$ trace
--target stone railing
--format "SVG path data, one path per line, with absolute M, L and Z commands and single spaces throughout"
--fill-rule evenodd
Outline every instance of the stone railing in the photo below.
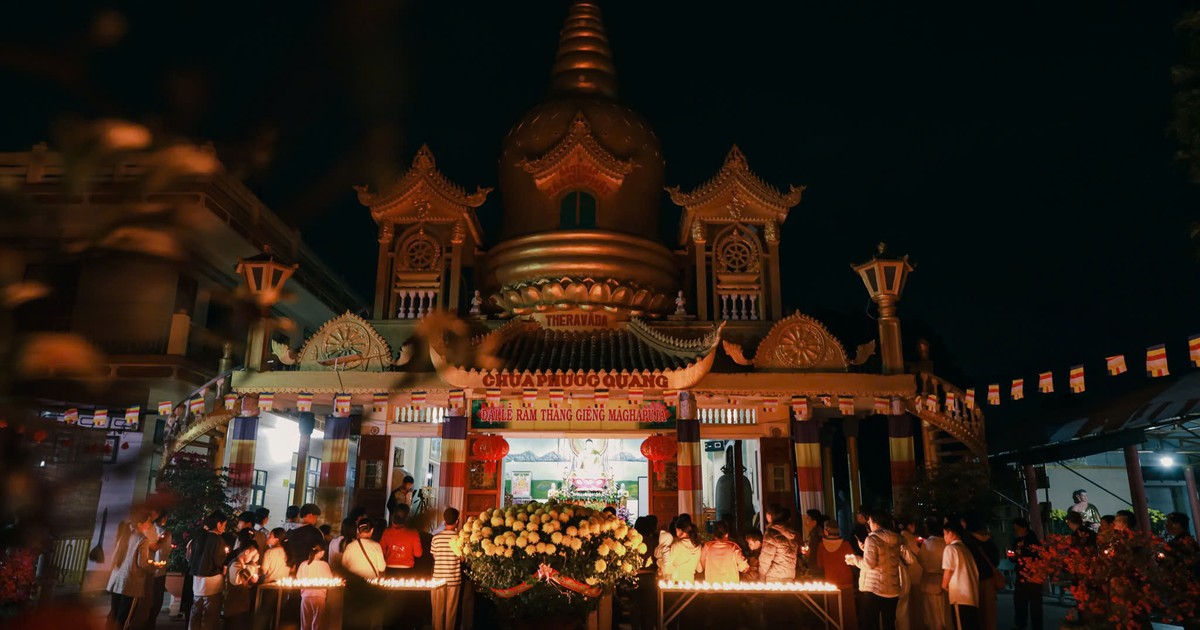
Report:
M 965 392 L 947 381 L 930 373 L 920 372 L 916 374 L 918 382 L 918 397 L 910 403 L 910 410 L 924 421 L 945 432 L 962 443 L 979 460 L 986 461 L 987 454 L 984 417 L 977 400 L 974 409 L 968 409 L 965 404 Z M 952 393 L 953 403 L 947 403 L 947 393 Z
M 758 320 L 762 318 L 759 308 L 759 292 L 727 291 L 718 290 L 721 306 L 721 319 L 728 320 Z
M 435 289 L 397 289 L 398 305 L 396 319 L 419 319 L 424 317 L 435 309 L 439 291 Z

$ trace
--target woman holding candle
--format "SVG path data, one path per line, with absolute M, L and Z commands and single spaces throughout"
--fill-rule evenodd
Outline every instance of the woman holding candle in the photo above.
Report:
M 224 603 L 224 617 L 227 628 L 246 627 L 251 620 L 252 604 L 253 600 L 252 589 L 260 580 L 260 555 L 252 529 L 244 529 L 238 532 L 237 545 L 237 552 L 229 557 L 226 573 L 227 579 Z
M 817 568 L 821 570 L 824 581 L 834 584 L 841 592 L 841 604 L 843 627 L 847 630 L 854 630 L 858 628 L 854 594 L 854 577 L 852 569 L 845 559 L 854 555 L 852 545 L 841 537 L 837 522 L 829 519 L 823 523 L 822 539 L 815 554 Z
M 323 626 L 323 619 L 327 593 L 327 589 L 321 588 L 306 588 L 301 590 L 301 630 L 320 630 Z M 297 570 L 296 579 L 331 579 L 333 576 L 329 566 L 323 559 L 324 555 L 324 548 L 320 545 L 314 545 L 311 549 L 307 560 L 301 563 Z
M 696 543 L 697 533 L 689 514 L 680 514 L 676 519 L 675 524 L 674 541 L 665 559 L 664 574 L 666 579 L 675 581 L 688 582 L 694 581 L 701 555 L 701 549 Z

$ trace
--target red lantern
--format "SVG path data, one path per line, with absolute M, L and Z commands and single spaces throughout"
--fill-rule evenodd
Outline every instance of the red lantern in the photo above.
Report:
M 645 440 L 641 446 L 641 452 L 653 465 L 653 469 L 656 474 L 663 474 L 665 470 L 665 462 L 675 459 L 677 452 L 677 442 L 674 437 L 663 435 L 653 435 Z
M 48 437 L 48 433 L 44 430 L 39 429 L 33 433 L 32 437 L 35 443 L 40 444 Z
M 496 470 L 496 463 L 502 460 L 509 452 L 509 444 L 503 437 L 496 435 L 483 435 L 474 440 L 472 446 L 472 453 L 475 458 L 483 460 L 486 474 L 494 474 Z

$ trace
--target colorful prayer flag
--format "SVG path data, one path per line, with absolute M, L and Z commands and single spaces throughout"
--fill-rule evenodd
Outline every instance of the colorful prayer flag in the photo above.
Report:
M 882 415 L 888 415 L 890 412 L 890 399 L 886 397 L 880 397 L 878 396 L 874 398 L 873 409 L 875 414 Z
M 969 410 L 975 410 L 975 392 L 974 388 L 968 388 L 965 392 L 964 403 L 965 407 Z
M 933 413 L 937 413 L 939 409 L 939 403 L 938 398 L 936 394 L 928 394 L 925 398 L 925 407 L 929 412 Z
M 1113 376 L 1119 375 L 1125 373 L 1127 369 L 1126 363 L 1124 355 L 1116 355 L 1107 358 L 1106 361 L 1108 372 Z
M 533 406 L 537 399 L 538 391 L 535 389 L 528 388 L 523 390 L 522 397 L 522 404 L 526 407 Z
M 260 411 L 273 411 L 273 393 L 260 393 L 258 405 Z
M 427 395 L 425 391 L 413 391 L 411 395 L 410 403 L 413 408 L 422 408 L 426 405 L 427 399 Z
M 385 413 L 388 405 L 389 397 L 387 393 L 373 393 L 373 413 Z
M 1053 377 L 1052 372 L 1045 372 L 1039 373 L 1038 387 L 1040 392 L 1044 394 L 1052 393 L 1054 391 L 1053 382 Z
M 63 415 L 63 421 L 69 425 L 73 425 L 78 422 L 79 414 L 78 409 L 74 408 L 70 408 L 65 411 Z
M 196 397 L 189 400 L 189 411 L 194 414 L 200 414 L 204 412 L 205 408 L 205 400 L 201 397 Z
M 231 393 L 232 394 L 226 394 L 223 399 L 225 409 L 231 411 L 234 409 L 237 397 L 236 395 Z
M 1069 374 L 1069 380 L 1070 388 L 1073 393 L 1080 393 L 1085 391 L 1085 381 L 1084 368 L 1082 365 L 1078 365 L 1071 368 Z
M 989 405 L 1000 405 L 1000 390 L 998 384 L 990 384 L 988 387 L 987 397 Z
M 351 412 L 351 395 L 349 394 L 340 393 L 335 395 L 334 400 L 334 414 L 343 417 L 348 417 Z
M 842 415 L 851 416 L 855 414 L 854 397 L 852 396 L 838 396 L 838 407 L 839 411 Z
M 631 404 L 641 404 L 644 399 L 644 390 L 640 388 L 632 388 L 628 390 L 628 398 Z
M 1024 395 L 1023 388 L 1023 379 L 1013 379 L 1010 392 L 1012 400 L 1022 400 Z
M 454 389 L 450 391 L 448 399 L 450 407 L 457 408 L 463 407 L 465 403 L 465 392 L 461 389 Z
M 549 399 L 552 406 L 556 408 L 562 406 L 565 397 L 564 392 L 561 388 L 554 388 L 549 391 Z
M 96 409 L 93 413 L 93 422 L 92 420 L 93 427 L 104 428 L 108 426 L 108 409 Z
M 125 422 L 127 427 L 133 429 L 137 429 L 140 418 L 140 406 L 135 406 L 127 408 L 125 415 Z
M 764 410 L 773 412 L 777 410 L 778 406 L 778 398 L 773 396 L 769 397 L 763 397 L 762 402 Z
M 956 414 L 958 410 L 957 399 L 957 393 L 953 391 L 947 391 L 945 397 L 945 408 L 947 413 Z
M 669 406 L 677 406 L 679 402 L 679 392 L 676 390 L 664 390 L 663 395 L 664 403 Z
M 158 404 L 158 414 L 164 416 L 169 416 L 173 407 L 173 403 L 170 401 L 163 401 Z
M 1150 377 L 1160 377 L 1169 375 L 1166 350 L 1164 344 L 1148 347 L 1146 357 L 1147 372 Z
M 597 389 L 595 392 L 595 397 L 594 404 L 598 407 L 603 407 L 607 405 L 609 398 L 609 389 Z
M 806 420 L 809 416 L 809 402 L 807 396 L 802 396 L 794 395 L 792 398 L 791 405 L 793 413 L 798 420 Z
M 488 388 L 485 395 L 487 406 L 496 407 L 500 405 L 501 397 L 501 390 L 498 388 Z
M 1189 347 L 1189 358 L 1196 367 L 1200 367 L 1200 335 L 1192 335 L 1189 339 L 1188 343 Z
M 818 395 L 818 400 L 821 406 L 828 407 L 832 407 L 833 403 L 832 396 L 828 395 Z

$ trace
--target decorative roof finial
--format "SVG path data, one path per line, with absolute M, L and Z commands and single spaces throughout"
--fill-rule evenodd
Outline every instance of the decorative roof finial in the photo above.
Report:
M 551 91 L 557 95 L 573 93 L 593 94 L 609 97 L 616 97 L 615 69 L 598 5 L 594 2 L 579 0 L 571 6 L 560 35 L 560 40 L 555 62 L 552 68 Z

